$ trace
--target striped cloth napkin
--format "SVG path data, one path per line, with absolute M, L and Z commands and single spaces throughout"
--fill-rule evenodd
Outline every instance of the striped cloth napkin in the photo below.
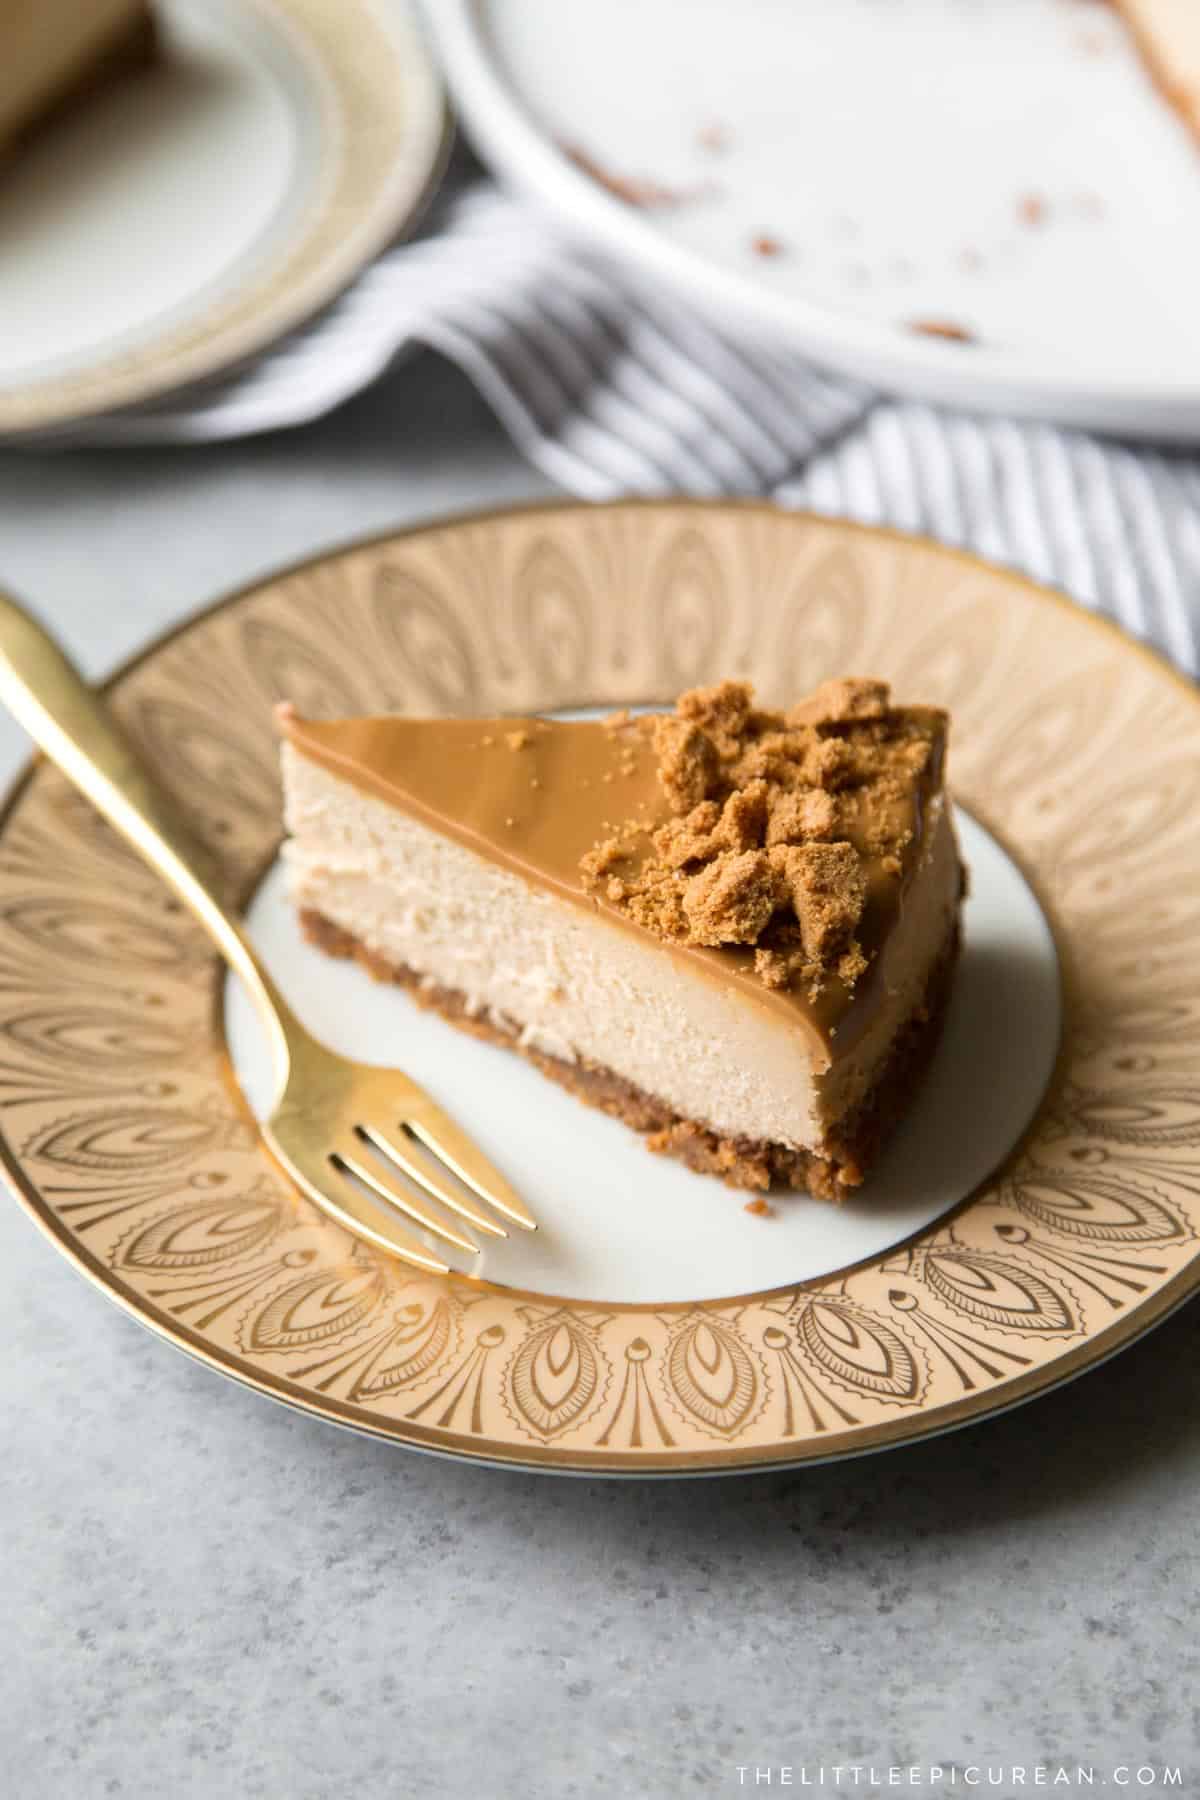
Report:
M 820 370 L 786 349 L 745 345 L 565 239 L 552 224 L 484 180 L 448 190 L 418 239 L 385 253 L 327 313 L 237 374 L 149 405 L 52 435 L 55 442 L 119 444 L 209 441 L 311 422 L 363 387 L 409 347 L 425 345 L 453 360 L 476 384 L 524 454 L 561 487 L 588 500 L 631 494 L 766 494 L 784 504 L 928 534 L 1022 569 L 1107 613 L 1193 674 L 1200 673 L 1200 454 L 1127 446 L 1072 430 L 944 411 L 919 402 L 893 399 Z

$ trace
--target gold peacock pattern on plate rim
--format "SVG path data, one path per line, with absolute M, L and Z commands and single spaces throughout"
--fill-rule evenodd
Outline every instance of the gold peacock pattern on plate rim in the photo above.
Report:
M 280 823 L 271 705 L 284 696 L 316 716 L 370 711 L 493 712 L 667 699 L 683 687 L 733 672 L 753 679 L 764 698 L 783 701 L 835 672 L 883 674 L 903 697 L 945 704 L 954 712 L 953 788 L 1018 858 L 1053 924 L 1063 971 L 1064 1037 L 1056 1075 L 1034 1124 L 1000 1170 L 955 1211 L 898 1250 L 813 1284 L 663 1307 L 594 1304 L 410 1272 L 352 1239 L 294 1193 L 267 1157 L 231 1079 L 220 1026 L 220 966 L 187 914 L 53 769 L 39 763 L 15 790 L 0 827 L 0 1147 L 11 1182 L 43 1228 L 84 1271 L 145 1322 L 223 1370 L 317 1414 L 413 1445 L 531 1466 L 657 1472 L 779 1465 L 880 1447 L 984 1415 L 1070 1376 L 1145 1330 L 1200 1283 L 1200 702 L 1183 678 L 1109 627 L 1023 578 L 920 540 L 739 502 L 537 506 L 447 522 L 336 551 L 233 596 L 160 641 L 117 678 L 110 692 L 127 730 L 229 869 L 230 896 L 243 894 L 274 853 Z

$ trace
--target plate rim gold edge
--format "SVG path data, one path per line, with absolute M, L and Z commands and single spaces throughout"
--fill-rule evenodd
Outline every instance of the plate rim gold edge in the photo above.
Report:
M 320 1402 L 281 1375 L 266 1376 L 232 1352 L 215 1355 L 187 1325 L 157 1315 L 79 1243 L 60 1231 L 60 1223 L 15 1160 L 6 1135 L 0 1132 L 0 1175 L 39 1230 L 87 1280 L 146 1328 L 215 1371 L 307 1415 L 395 1444 L 458 1460 L 544 1472 L 653 1478 L 760 1472 L 841 1460 L 914 1443 L 995 1416 L 1065 1384 L 1135 1343 L 1200 1291 L 1200 1250 L 1167 1283 L 1080 1345 L 981 1394 L 969 1395 L 917 1414 L 829 1433 L 809 1449 L 800 1441 L 783 1457 L 758 1446 L 640 1452 L 636 1459 L 616 1451 L 502 1444 L 405 1420 L 390 1421 L 326 1394 Z M 194 608 L 117 665 L 96 687 L 105 694 L 186 632 L 264 588 L 294 579 L 315 567 L 381 545 L 438 531 L 545 512 L 677 509 L 756 512 L 838 530 L 875 542 L 892 541 L 931 551 L 985 575 L 1007 575 L 1144 660 L 1200 709 L 1200 689 L 1162 653 L 1058 589 L 1009 566 L 928 536 L 777 504 L 757 497 L 662 495 L 591 501 L 562 496 L 455 511 L 345 540 L 268 571 Z M 36 752 L 17 771 L 0 797 L 0 834 L 45 758 Z M 1058 1082 L 1062 1046 L 1044 1096 L 1019 1142 L 1024 1141 Z M 972 1202 L 969 1194 L 951 1211 L 956 1213 Z M 785 1283 L 781 1291 L 812 1285 Z

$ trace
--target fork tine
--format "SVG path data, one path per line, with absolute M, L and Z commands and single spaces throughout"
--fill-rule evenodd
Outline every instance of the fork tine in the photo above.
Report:
M 525 1230 L 535 1231 L 537 1224 L 507 1181 L 486 1159 L 475 1144 L 427 1094 L 417 1090 L 403 1122 L 426 1148 L 478 1195 L 514 1224 Z
M 318 1186 L 311 1181 L 293 1164 L 289 1163 L 286 1170 L 319 1208 L 356 1236 L 365 1238 L 384 1252 L 426 1272 L 448 1275 L 450 1267 L 416 1239 L 381 1217 L 378 1211 L 360 1199 L 348 1182 L 335 1195 L 330 1182 Z
M 414 1181 L 447 1207 L 481 1231 L 500 1238 L 508 1236 L 504 1228 L 474 1206 L 455 1190 L 426 1159 L 412 1155 L 403 1145 L 402 1134 L 400 1142 L 372 1127 L 359 1127 L 360 1132 L 382 1154 L 389 1158 Z
M 389 1183 L 363 1162 L 339 1150 L 332 1159 L 336 1166 L 352 1174 L 381 1198 L 437 1237 L 472 1255 L 479 1255 L 479 1246 L 425 1208 L 417 1199 L 400 1188 Z

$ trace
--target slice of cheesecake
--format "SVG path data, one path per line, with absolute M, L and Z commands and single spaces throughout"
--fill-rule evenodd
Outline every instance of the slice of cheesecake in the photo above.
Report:
M 1126 19 L 1145 62 L 1163 94 L 1200 139 L 1200 0 L 1113 0 L 1118 12 Z
M 150 60 L 156 36 L 148 0 L 0 0 L 0 151 L 28 135 L 48 117 L 116 75 Z
M 833 681 L 787 714 L 758 710 L 745 683 L 685 693 L 672 713 L 596 721 L 374 717 L 316 723 L 280 708 L 290 888 L 309 938 L 334 955 L 352 956 L 464 1027 L 520 1051 L 565 1087 L 650 1136 L 650 1144 L 741 1187 L 795 1186 L 834 1199 L 858 1183 L 911 1096 L 936 1040 L 956 955 L 962 874 L 943 775 L 947 717 L 934 709 L 895 707 L 881 682 Z

